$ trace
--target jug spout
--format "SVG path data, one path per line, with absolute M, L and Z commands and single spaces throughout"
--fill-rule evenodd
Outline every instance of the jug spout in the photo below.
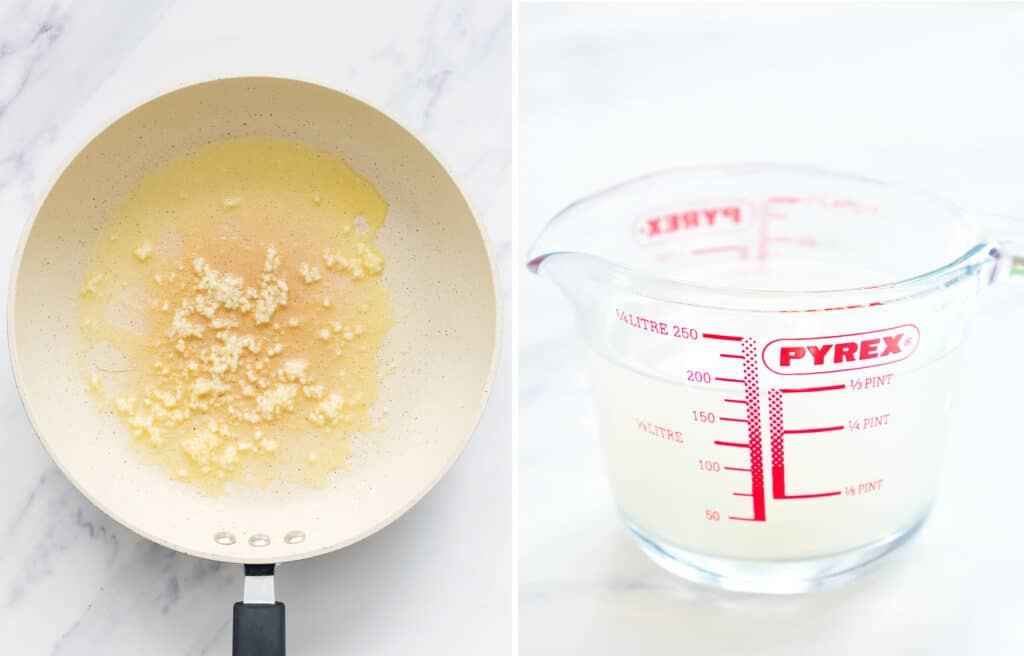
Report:
M 595 206 L 604 207 L 598 197 L 581 200 L 565 208 L 550 220 L 536 239 L 528 254 L 527 266 L 530 271 L 555 283 L 571 301 L 579 302 L 600 289 L 605 289 L 612 276 L 613 271 L 620 268 L 613 259 L 620 254 L 621 249 L 615 238 L 619 234 L 615 221 L 606 216 L 597 214 Z
M 527 267 L 530 272 L 536 274 L 540 275 L 540 268 L 541 264 L 549 255 L 540 255 L 531 258 L 527 263 Z
M 533 255 L 528 261 L 527 266 L 531 272 L 551 281 L 560 289 L 578 313 L 584 312 L 607 293 L 614 279 L 613 266 L 610 262 L 589 254 L 570 252 L 556 252 Z

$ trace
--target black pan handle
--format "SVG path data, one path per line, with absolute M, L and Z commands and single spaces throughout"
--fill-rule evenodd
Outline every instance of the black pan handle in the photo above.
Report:
M 247 564 L 244 566 L 245 582 L 243 601 L 235 603 L 233 611 L 233 656 L 285 656 L 285 605 L 274 598 L 274 564 L 253 565 Z

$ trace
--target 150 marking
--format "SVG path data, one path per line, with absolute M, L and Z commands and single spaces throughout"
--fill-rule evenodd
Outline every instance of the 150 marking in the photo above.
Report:
M 716 416 L 713 412 L 693 410 L 692 413 L 694 421 L 698 423 L 715 423 L 716 419 Z

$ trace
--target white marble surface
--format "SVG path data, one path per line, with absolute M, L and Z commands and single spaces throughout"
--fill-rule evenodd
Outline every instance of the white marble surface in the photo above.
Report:
M 667 166 L 736 161 L 788 161 L 862 173 L 941 192 L 968 208 L 1024 216 L 1024 88 L 1020 83 L 1024 53 L 1024 6 L 743 7 L 739 6 L 557 7 L 529 4 L 520 9 L 520 159 L 521 260 L 546 218 L 577 197 L 620 179 Z M 605 482 L 573 318 L 549 282 L 526 275 L 520 280 L 520 432 L 520 649 L 531 656 L 566 654 L 1018 654 L 1024 652 L 1024 566 L 1018 489 L 1024 444 L 1018 415 L 1021 350 L 1014 345 L 1024 318 L 1024 289 L 990 290 L 968 345 L 960 400 L 953 417 L 942 492 L 932 518 L 918 538 L 876 573 L 844 588 L 792 599 L 720 594 L 677 582 L 644 559 L 617 523 Z
M 423 502 L 388 529 L 349 549 L 278 569 L 278 594 L 288 605 L 289 652 L 297 654 L 510 654 L 515 652 L 515 498 L 513 290 L 514 250 L 514 9 L 509 1 L 349 2 L 158 0 L 134 1 L 0 0 L 0 270 L 6 271 L 27 215 L 60 165 L 104 122 L 144 98 L 181 82 L 229 73 L 289 73 L 349 89 L 391 112 L 434 147 L 449 164 L 485 222 L 499 258 L 506 298 L 505 354 L 488 408 L 474 439 L 451 473 Z M 0 413 L 6 429 L 0 435 L 0 537 L 0 643 L 17 654 L 225 654 L 230 652 L 230 605 L 241 595 L 241 568 L 195 560 L 142 540 L 94 509 L 57 471 L 28 426 L 7 365 L 0 368 Z

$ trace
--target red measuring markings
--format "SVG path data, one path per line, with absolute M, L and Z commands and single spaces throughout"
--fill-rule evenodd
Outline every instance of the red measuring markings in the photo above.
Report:
M 734 253 L 738 255 L 741 260 L 747 259 L 749 254 L 748 247 L 740 245 L 726 245 L 720 246 L 700 248 L 690 251 L 690 254 L 695 256 L 720 254 L 725 253 Z
M 743 336 L 736 336 L 726 335 L 711 333 L 702 333 L 703 338 L 708 339 L 726 341 L 734 342 L 738 342 L 743 340 Z
M 845 389 L 845 385 L 798 388 L 776 389 L 769 390 L 769 412 L 772 483 L 772 495 L 774 499 L 801 499 L 837 496 L 841 494 L 840 490 L 808 494 L 792 494 L 786 492 L 785 446 L 785 435 L 794 435 L 822 433 L 843 430 L 842 425 L 794 429 L 785 429 L 784 418 L 783 393 L 814 393 L 834 391 Z
M 807 393 L 829 391 L 845 389 L 846 385 L 844 384 L 839 384 L 837 385 L 816 387 L 798 388 L 782 388 L 780 391 L 784 393 Z
M 758 353 L 755 340 L 738 336 L 704 333 L 703 338 L 731 342 L 740 342 L 741 354 L 720 353 L 720 357 L 728 359 L 741 359 L 743 366 L 743 378 L 716 377 L 717 381 L 744 384 L 745 394 L 744 399 L 728 398 L 723 400 L 728 403 L 746 405 L 746 418 L 719 416 L 722 422 L 747 424 L 747 442 L 715 440 L 714 445 L 742 448 L 747 449 L 749 456 L 749 468 L 737 467 L 723 467 L 727 471 L 741 472 L 750 474 L 750 491 L 734 491 L 733 496 L 750 498 L 752 505 L 752 517 L 729 516 L 729 520 L 761 522 L 766 520 L 764 475 L 763 468 L 762 443 L 758 398 L 759 391 L 758 376 Z
M 800 434 L 817 433 L 837 431 L 843 429 L 843 425 L 838 425 L 834 426 L 830 426 L 817 428 L 799 429 L 789 429 L 783 430 L 783 434 Z
M 752 339 L 745 339 L 742 343 L 743 365 L 747 419 L 751 484 L 753 515 L 748 521 L 765 521 L 766 517 L 761 427 L 759 401 L 758 358 L 756 342 Z M 730 519 L 741 520 L 745 518 L 731 517 Z
M 779 196 L 768 197 L 767 203 L 793 205 L 806 204 L 825 209 L 851 210 L 859 214 L 877 214 L 880 206 L 867 204 L 855 199 L 833 198 L 818 195 L 798 196 Z
M 741 360 L 743 368 L 742 377 L 714 376 L 715 381 L 743 385 L 744 391 L 743 399 L 735 392 L 722 401 L 726 403 L 747 407 L 745 416 L 717 416 L 722 428 L 730 424 L 746 424 L 747 440 L 741 441 L 725 436 L 721 439 L 713 440 L 713 445 L 748 450 L 749 467 L 725 466 L 722 470 L 750 475 L 750 489 L 732 491 L 731 496 L 751 499 L 752 516 L 728 516 L 731 521 L 766 522 L 766 489 L 759 394 L 759 368 L 763 363 L 764 353 L 759 352 L 755 339 L 714 333 L 701 333 L 702 338 L 706 339 L 738 344 L 741 353 L 718 353 L 723 360 Z M 801 387 L 775 388 L 768 390 L 769 430 L 771 464 L 771 497 L 776 500 L 810 499 L 838 496 L 842 494 L 841 490 L 797 494 L 787 491 L 785 444 L 787 436 L 798 436 L 812 439 L 816 435 L 843 431 L 848 427 L 843 424 L 788 428 L 784 420 L 784 395 L 803 395 L 848 390 L 846 383 Z M 869 355 L 874 346 L 870 343 L 864 348 Z M 806 351 L 814 351 L 813 344 L 803 347 Z M 793 349 L 788 355 L 794 359 L 797 354 Z M 882 343 L 887 334 L 877 341 Z

